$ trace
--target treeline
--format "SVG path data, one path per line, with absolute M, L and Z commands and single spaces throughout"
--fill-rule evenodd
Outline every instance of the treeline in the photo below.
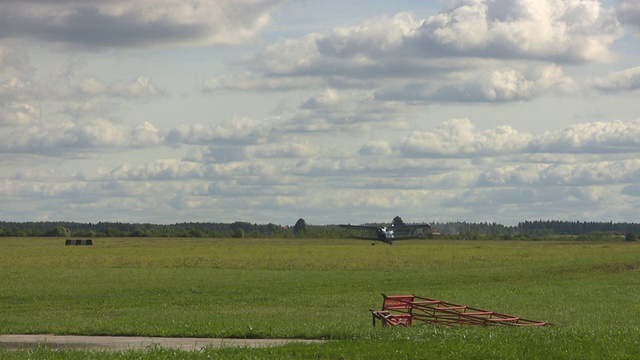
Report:
M 494 223 L 482 222 L 477 223 L 467 222 L 436 222 L 431 224 L 432 230 L 439 234 L 444 235 L 514 235 L 519 233 L 517 227 L 513 227 L 507 226 L 493 222 Z
M 103 222 L 93 223 L 61 222 L 8 222 L 0 221 L 0 237 L 70 237 L 83 238 L 106 237 L 178 237 L 201 238 L 227 238 L 231 237 L 240 238 L 250 237 L 283 238 L 299 237 L 320 238 L 344 237 L 348 235 L 346 231 L 336 225 L 325 225 L 319 226 L 307 225 L 304 219 L 299 219 L 293 227 L 271 224 L 253 224 L 248 222 L 216 223 L 195 222 L 170 224 L 166 225 L 159 224 L 139 223 Z
M 105 237 L 193 237 L 211 238 L 222 237 L 266 237 L 281 238 L 296 237 L 319 238 L 336 238 L 348 236 L 348 231 L 336 225 L 308 225 L 303 219 L 299 219 L 293 227 L 271 224 L 253 224 L 248 222 L 216 223 L 197 222 L 169 224 L 128 223 L 112 222 L 85 223 L 69 222 L 0 222 L 0 237 L 73 237 L 82 238 Z M 428 237 L 478 239 L 478 238 L 521 239 L 539 238 L 545 236 L 575 236 L 582 239 L 640 234 L 640 223 L 589 222 L 545 220 L 525 221 L 515 226 L 507 226 L 493 222 L 432 222 L 432 233 Z
M 539 220 L 537 221 L 525 221 L 518 224 L 517 229 L 519 233 L 544 234 L 569 235 L 583 235 L 595 233 L 617 233 L 621 234 L 632 233 L 640 234 L 640 224 L 624 222 L 619 223 L 607 222 L 591 222 Z
M 501 224 L 484 222 L 476 223 L 460 222 L 432 223 L 432 229 L 438 233 L 445 236 L 457 235 L 458 237 L 471 238 L 486 237 L 506 239 L 536 239 L 551 236 L 572 236 L 579 240 L 588 240 L 609 238 L 624 237 L 628 240 L 635 240 L 636 234 L 640 234 L 640 223 L 634 223 L 622 222 L 618 223 L 610 222 L 591 222 L 548 220 L 537 220 L 535 221 L 524 221 L 515 226 L 506 226 Z
M 249 236 L 272 237 L 282 237 L 293 236 L 293 230 L 274 224 L 253 224 L 246 222 L 222 223 L 179 223 L 167 225 L 111 222 L 86 223 L 66 222 L 0 222 L 0 236 L 25 237 L 51 236 L 60 237 L 245 237 Z

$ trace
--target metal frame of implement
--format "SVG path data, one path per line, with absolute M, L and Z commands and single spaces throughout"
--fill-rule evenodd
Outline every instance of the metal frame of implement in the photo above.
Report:
M 389 296 L 382 294 L 384 298 L 382 310 L 371 310 L 374 328 L 377 319 L 381 321 L 382 325 L 386 327 L 408 327 L 415 323 L 430 323 L 451 326 L 471 325 L 488 326 L 494 325 L 529 326 L 539 326 L 550 325 L 545 322 L 531 320 L 470 307 L 422 297 L 414 295 L 397 295 Z

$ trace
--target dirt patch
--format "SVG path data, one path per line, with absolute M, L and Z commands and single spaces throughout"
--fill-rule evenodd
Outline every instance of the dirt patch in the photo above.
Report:
M 635 262 L 637 263 L 627 263 L 615 264 L 611 264 L 604 266 L 605 270 L 606 270 L 613 273 L 619 273 L 628 271 L 632 271 L 640 269 L 640 262 Z
M 130 337 L 122 336 L 85 336 L 40 334 L 38 335 L 0 335 L 0 346 L 10 350 L 41 346 L 50 347 L 56 349 L 74 349 L 97 350 L 116 351 L 146 349 L 157 347 L 172 348 L 184 350 L 200 350 L 210 347 L 220 348 L 225 347 L 262 347 L 281 346 L 292 343 L 312 344 L 325 342 L 323 340 L 301 339 L 243 339 L 209 338 Z

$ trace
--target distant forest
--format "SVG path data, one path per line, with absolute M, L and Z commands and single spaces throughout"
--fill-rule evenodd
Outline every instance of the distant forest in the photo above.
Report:
M 270 224 L 252 224 L 248 222 L 218 223 L 179 223 L 166 225 L 110 222 L 87 223 L 67 222 L 0 222 L 0 237 L 73 237 L 78 238 L 111 237 L 196 237 L 206 238 L 228 237 L 317 238 L 336 238 L 348 236 L 348 231 L 336 225 L 310 225 L 300 218 L 293 227 Z M 469 222 L 431 222 L 432 231 L 428 238 L 462 238 L 469 239 L 494 238 L 507 240 L 516 239 L 534 239 L 552 236 L 557 237 L 567 236 L 583 239 L 619 238 L 624 237 L 628 240 L 635 240 L 640 230 L 640 223 L 587 222 L 575 221 L 539 220 L 535 221 L 524 221 L 515 226 L 506 226 L 501 224 L 484 222 L 477 223 Z

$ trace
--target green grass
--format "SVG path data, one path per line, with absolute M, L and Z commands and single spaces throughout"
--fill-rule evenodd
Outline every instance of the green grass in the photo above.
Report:
M 64 246 L 64 239 L 36 238 L 0 238 L 0 333 L 38 333 L 224 337 L 294 337 L 334 339 L 322 345 L 295 345 L 266 349 L 210 349 L 204 352 L 180 352 L 180 357 L 366 359 L 380 358 L 380 354 L 393 354 L 394 358 L 516 359 L 529 358 L 567 359 L 640 358 L 640 302 L 636 299 L 640 289 L 640 242 L 401 241 L 391 246 L 354 240 L 199 239 L 94 239 L 94 246 Z M 490 328 L 452 329 L 421 325 L 410 329 L 372 329 L 369 308 L 380 308 L 381 294 L 411 293 L 556 324 L 548 328 Z M 174 349 L 116 353 L 71 351 L 55 352 L 42 348 L 10 353 L 0 348 L 0 358 L 132 358 L 175 358 Z

